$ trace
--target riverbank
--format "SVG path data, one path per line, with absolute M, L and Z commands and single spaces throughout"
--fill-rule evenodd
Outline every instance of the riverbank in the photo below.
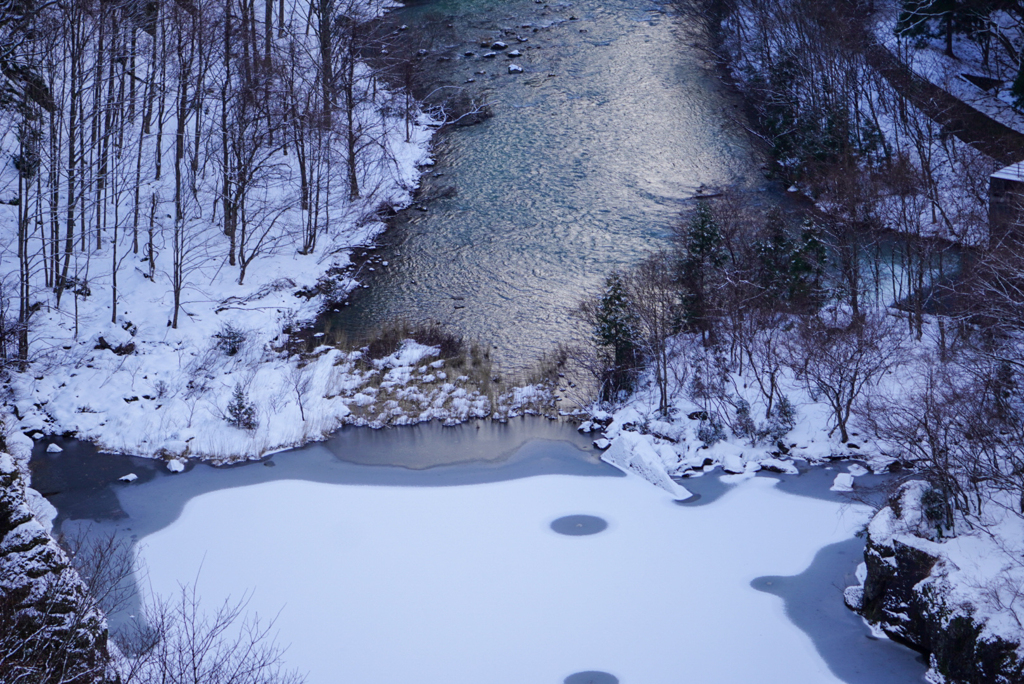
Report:
M 727 287 L 685 292 L 703 305 L 694 333 L 671 338 L 659 348 L 670 361 L 638 378 L 639 394 L 615 415 L 605 435 L 622 440 L 626 428 L 639 433 L 628 460 L 676 477 L 721 465 L 731 472 L 793 467 L 794 458 L 816 461 L 863 456 L 864 464 L 836 477 L 834 487 L 856 491 L 859 472 L 890 470 L 921 480 L 893 497 L 871 522 L 862 589 L 851 592 L 848 603 L 888 636 L 922 650 L 931 658 L 930 679 L 952 683 L 1020 680 L 1024 630 L 1019 602 L 1020 460 L 1023 449 L 1019 294 L 998 289 L 1019 277 L 1021 253 L 1002 225 L 989 226 L 988 187 L 997 159 L 1014 162 L 1023 153 L 1013 119 L 988 111 L 974 112 L 939 86 L 963 86 L 984 58 L 966 39 L 948 46 L 966 59 L 944 64 L 929 33 L 938 25 L 911 27 L 921 33 L 892 44 L 898 3 L 877 3 L 877 16 L 853 1 L 824 12 L 818 3 L 795 0 L 765 9 L 756 3 L 732 3 L 728 13 L 704 15 L 720 35 L 719 53 L 751 106 L 758 131 L 773 150 L 776 172 L 816 203 L 821 224 L 787 228 L 765 216 L 739 225 L 730 212 L 679 252 L 693 264 L 692 244 L 704 250 L 702 268 L 716 256 L 705 242 L 719 241 L 725 273 L 712 276 Z M 817 303 L 787 301 L 808 271 L 793 272 L 799 245 L 817 226 L 828 245 L 829 272 Z M 968 248 L 971 266 L 953 279 L 943 260 L 948 248 L 934 239 Z M 771 410 L 786 396 L 796 422 L 781 426 Z M 896 235 L 898 250 L 883 247 L 882 233 Z M 908 63 L 899 64 L 875 42 L 885 43 Z M 746 228 L 755 249 L 732 237 Z M 723 3 L 697 3 L 696 10 L 723 9 Z M 992 86 L 1007 94 L 1005 74 Z

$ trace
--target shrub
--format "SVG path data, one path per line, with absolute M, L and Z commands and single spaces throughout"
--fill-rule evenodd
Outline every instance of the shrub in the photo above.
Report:
M 217 347 L 227 356 L 234 356 L 239 352 L 246 339 L 246 333 L 230 324 L 225 324 L 220 331 L 213 336 L 217 339 Z

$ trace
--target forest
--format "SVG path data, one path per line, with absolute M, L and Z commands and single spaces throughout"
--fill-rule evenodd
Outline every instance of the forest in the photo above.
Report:
M 232 281 L 242 285 L 263 258 L 286 252 L 312 256 L 335 247 L 336 234 L 376 219 L 376 212 L 396 201 L 394 179 L 406 176 L 397 142 L 410 143 L 418 110 L 408 94 L 385 89 L 384 80 L 399 81 L 400 65 L 380 60 L 372 71 L 359 56 L 372 42 L 379 51 L 382 37 L 369 35 L 372 20 L 382 9 L 380 3 L 350 2 L 184 2 L 8 2 L 2 10 L 3 144 L 11 162 L 4 172 L 4 203 L 11 207 L 10 238 L 6 242 L 0 354 L 8 365 L 22 366 L 50 343 L 43 332 L 34 338 L 33 316 L 42 309 L 66 311 L 77 333 L 79 301 L 103 294 L 110 322 L 130 327 L 118 308 L 138 285 L 125 274 L 135 272 L 169 292 L 167 322 L 178 328 L 184 302 L 200 282 Z

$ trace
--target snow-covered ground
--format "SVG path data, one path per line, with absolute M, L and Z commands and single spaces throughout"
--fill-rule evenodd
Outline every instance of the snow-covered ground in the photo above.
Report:
M 691 381 L 699 366 L 715 353 L 704 351 L 691 335 L 683 334 L 673 339 L 670 376 L 681 380 L 670 383 L 670 417 L 659 412 L 659 392 L 650 371 L 642 375 L 636 391 L 627 400 L 613 406 L 592 405 L 589 410 L 593 420 L 584 422 L 579 430 L 591 433 L 598 448 L 606 449 L 605 459 L 617 467 L 636 473 L 672 493 L 681 485 L 665 483 L 667 479 L 698 476 L 719 468 L 730 474 L 754 473 L 763 469 L 783 473 L 797 473 L 797 463 L 824 463 L 831 460 L 854 459 L 866 462 L 868 467 L 858 466 L 853 472 L 854 477 L 871 472 L 883 473 L 895 459 L 890 450 L 857 425 L 856 417 L 850 422 L 850 442 L 843 443 L 828 404 L 802 379 L 797 378 L 792 369 L 780 365 L 776 379 L 776 400 L 784 395 L 793 407 L 792 426 L 776 438 L 739 434 L 736 407 L 745 403 L 757 429 L 766 429 L 765 401 L 749 363 L 742 372 L 723 357 L 714 362 L 721 376 L 719 395 L 708 400 L 693 396 Z M 889 395 L 914 376 L 932 348 L 927 336 L 922 344 L 908 350 L 901 363 L 869 384 L 860 400 L 879 393 Z M 713 438 L 708 435 L 711 417 L 721 428 Z M 900 344 L 899 335 L 891 343 Z
M 900 38 L 894 34 L 900 10 L 895 3 L 880 4 L 874 27 L 874 37 L 879 43 L 904 59 L 907 65 L 919 76 L 945 90 L 978 111 L 1018 132 L 1024 132 L 1024 114 L 1014 107 L 1010 87 L 1016 66 L 1005 62 L 999 46 L 994 43 L 989 65 L 984 64 L 982 47 L 978 43 L 960 34 L 954 35 L 953 48 L 955 58 L 945 55 L 945 36 Z M 996 79 L 1001 82 L 997 88 L 984 90 L 964 78 L 964 74 Z M 995 21 L 1008 20 L 997 12 L 994 16 Z
M 309 672 L 308 684 L 420 682 L 519 684 L 523 682 L 558 682 L 576 671 L 603 670 L 626 682 L 837 682 L 809 638 L 787 619 L 781 599 L 751 588 L 751 581 L 762 575 L 795 575 L 805 569 L 822 546 L 850 538 L 867 520 L 869 509 L 783 493 L 770 478 L 743 478 L 712 506 L 682 507 L 638 477 L 602 478 L 546 475 L 489 484 L 429 488 L 331 485 L 290 480 L 216 491 L 190 500 L 175 523 L 139 542 L 150 592 L 174 597 L 181 583 L 196 580 L 205 606 L 252 590 L 250 608 L 264 617 L 278 615 L 279 642 L 289 646 L 286 663 Z M 559 536 L 548 527 L 552 519 L 578 513 L 600 516 L 610 523 L 604 532 L 584 537 Z

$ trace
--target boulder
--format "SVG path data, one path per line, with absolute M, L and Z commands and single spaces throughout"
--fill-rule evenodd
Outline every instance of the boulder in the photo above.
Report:
M 830 490 L 838 492 L 849 492 L 853 490 L 854 484 L 854 476 L 849 473 L 839 473 L 836 476 Z
M 934 530 L 921 500 L 931 488 L 925 482 L 911 481 L 903 485 L 869 524 L 864 557 L 866 570 L 863 586 L 847 589 L 845 603 L 894 640 L 929 655 L 932 667 L 939 676 L 934 680 L 954 684 L 1024 683 L 1024 662 L 1021 658 L 1022 646 L 990 632 L 971 604 L 953 597 L 954 588 L 948 580 L 949 561 L 942 556 L 942 545 L 928 539 Z

